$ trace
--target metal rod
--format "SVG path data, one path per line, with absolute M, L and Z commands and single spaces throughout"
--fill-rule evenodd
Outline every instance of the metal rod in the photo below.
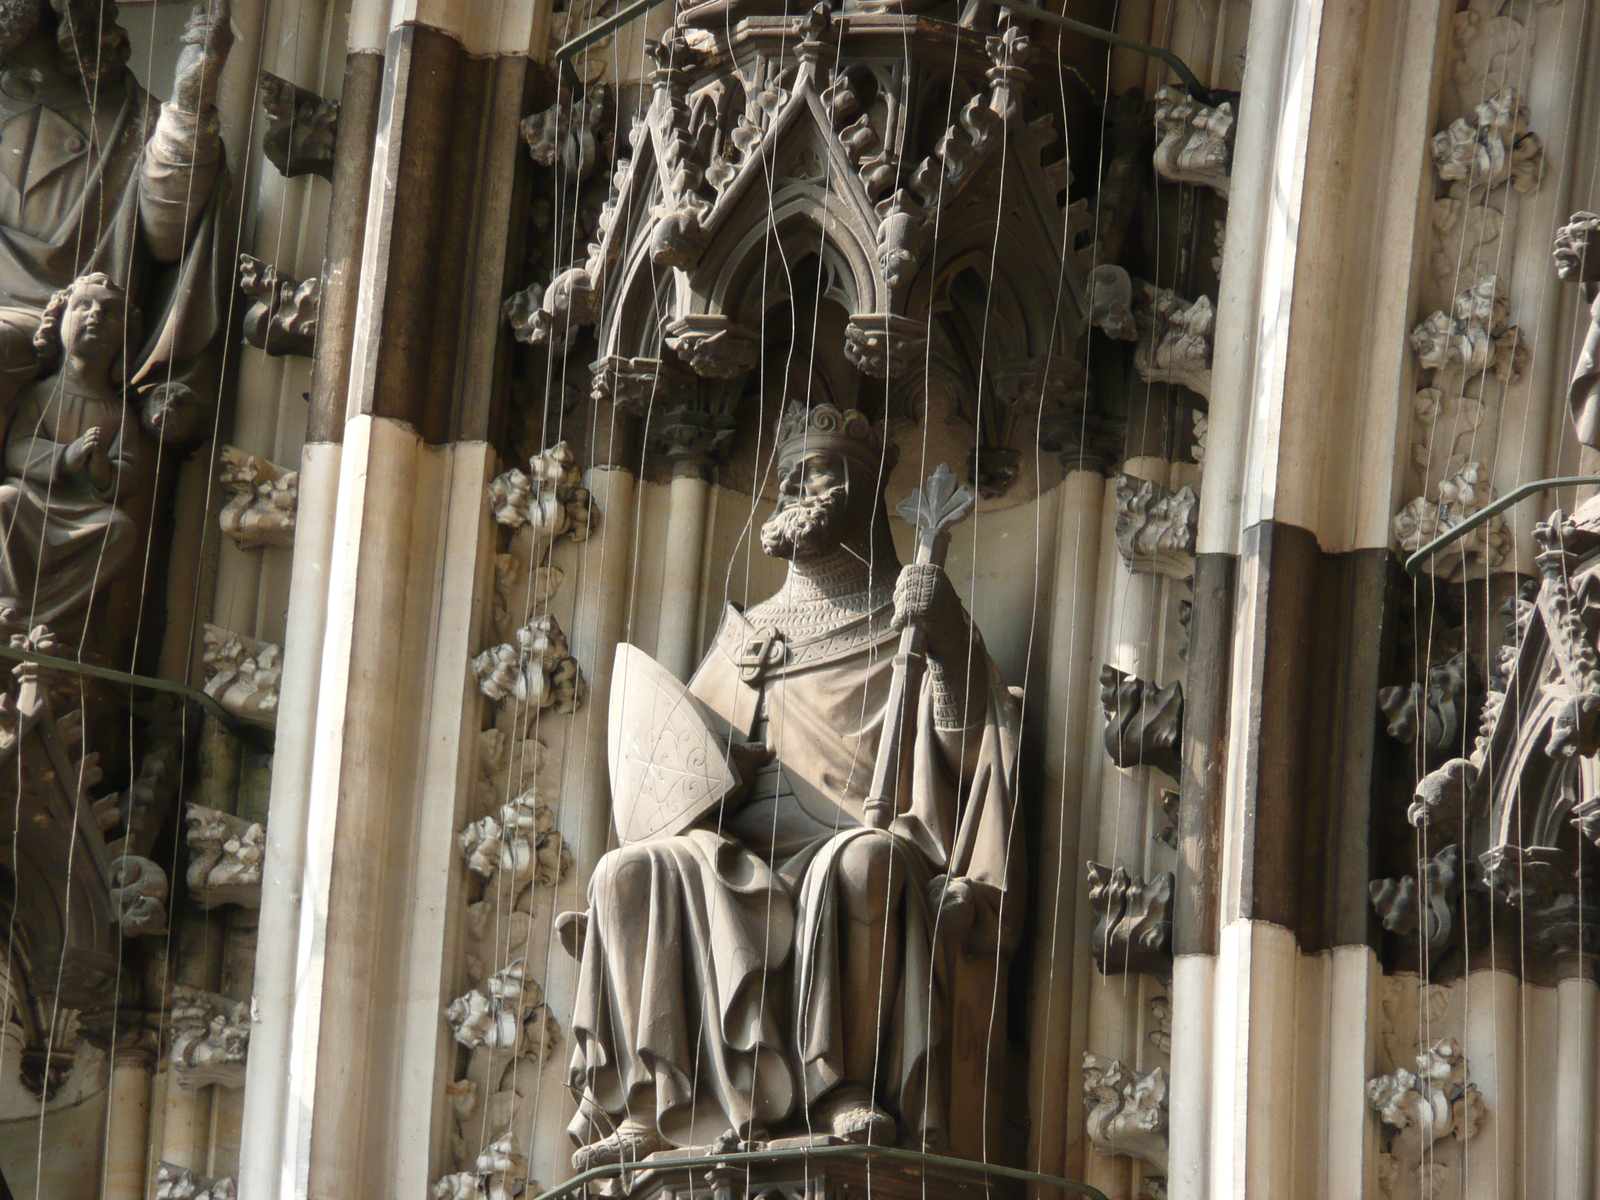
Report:
M 1087 23 L 1059 15 L 1023 0 L 985 0 L 999 6 L 1104 42 L 1154 58 L 1168 65 L 1180 79 L 1191 96 L 1209 104 L 1214 99 L 1211 90 L 1204 86 L 1181 58 L 1174 53 Z M 622 25 L 665 2 L 667 0 L 635 0 L 559 47 L 555 56 L 562 75 L 572 88 L 581 89 L 583 85 L 570 61 L 571 57 Z
M 1001 1177 L 1075 1192 L 1092 1200 L 1108 1200 L 1104 1193 L 1091 1185 L 1022 1169 L 909 1150 L 869 1145 L 835 1145 L 736 1152 L 678 1159 L 621 1163 L 592 1168 L 539 1195 L 535 1200 L 559 1200 L 594 1180 L 622 1174 L 707 1168 L 724 1168 L 741 1164 L 772 1163 L 800 1160 L 859 1157 L 876 1158 L 928 1168 L 943 1172 L 954 1171 Z
M 576 89 L 584 86 L 570 63 L 571 56 L 586 48 L 613 30 L 665 2 L 667 0 L 634 0 L 580 35 L 565 42 L 556 52 L 556 60 L 569 85 Z
M 168 680 L 138 675 L 98 666 L 71 659 L 37 653 L 0 644 L 0 658 L 39 665 L 48 668 L 114 683 L 177 695 L 198 705 L 217 719 L 239 738 L 266 752 L 272 752 L 273 746 L 260 731 L 244 723 L 203 690 Z
M 1520 486 L 1485 507 L 1420 548 L 1405 561 L 1405 571 L 1414 577 L 1426 559 L 1484 524 L 1492 518 L 1529 496 L 1546 490 L 1571 486 L 1600 485 L 1600 476 L 1564 476 L 1537 480 Z

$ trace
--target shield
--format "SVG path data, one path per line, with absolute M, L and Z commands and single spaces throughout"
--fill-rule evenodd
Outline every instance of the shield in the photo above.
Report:
M 715 717 L 671 672 L 635 646 L 619 644 L 614 664 L 608 718 L 608 752 L 614 825 L 622 845 L 682 833 L 742 785 L 725 752 L 725 739 L 714 732 Z

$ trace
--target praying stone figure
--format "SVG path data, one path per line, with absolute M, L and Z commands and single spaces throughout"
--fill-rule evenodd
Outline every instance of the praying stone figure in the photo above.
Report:
M 165 438 L 181 438 L 193 425 L 197 393 L 214 396 L 213 366 L 205 353 L 221 326 L 225 258 L 217 248 L 217 209 L 224 170 L 215 95 L 232 40 L 227 0 L 196 9 L 186 27 L 171 100 L 158 104 L 128 72 L 129 39 L 117 22 L 116 0 L 5 0 L 0 5 L 0 418 L 8 413 L 12 399 L 42 368 L 33 337 L 50 299 L 81 276 L 100 273 L 124 289 L 149 317 L 147 340 L 129 347 L 127 381 L 146 398 L 148 425 Z
M 760 534 L 763 551 L 790 563 L 783 588 L 745 613 L 730 604 L 711 650 L 688 686 L 744 785 L 684 833 L 628 841 L 602 858 L 589 884 L 587 917 L 563 916 L 564 938 L 580 957 L 569 1083 L 581 1103 L 570 1127 L 577 1170 L 716 1140 L 730 1129 L 746 1140 L 796 1134 L 982 1153 L 988 1085 L 999 1079 L 996 1029 L 1003 1037 L 1005 964 L 1023 916 L 1021 847 L 1013 841 L 1017 709 L 942 567 L 898 562 L 881 493 L 888 466 L 877 432 L 860 412 L 793 404 L 780 425 L 778 501 Z M 924 633 L 928 667 L 905 705 L 905 769 L 881 820 L 868 810 L 869 787 L 889 711 L 897 641 L 908 622 Z M 673 742 L 633 729 L 633 745 Z
M 135 551 L 138 538 L 134 523 L 117 505 L 141 483 L 138 425 L 127 420 L 120 366 L 132 317 L 125 291 L 99 272 L 77 280 L 50 300 L 33 337 L 41 363 L 59 362 L 59 372 L 30 384 L 18 395 L 5 446 L 5 480 L 0 486 L 0 609 L 14 609 L 30 628 L 40 623 L 69 627 L 86 614 L 92 596 L 121 572 Z

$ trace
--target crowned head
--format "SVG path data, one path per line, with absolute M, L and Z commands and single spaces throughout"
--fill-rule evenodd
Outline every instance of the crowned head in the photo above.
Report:
M 886 521 L 882 503 L 883 488 L 894 462 L 894 448 L 863 413 L 826 403 L 811 404 L 792 402 L 784 414 L 778 430 L 778 496 L 775 511 L 761 529 L 762 548 L 771 556 L 802 562 L 821 557 L 845 544 L 867 553 Z

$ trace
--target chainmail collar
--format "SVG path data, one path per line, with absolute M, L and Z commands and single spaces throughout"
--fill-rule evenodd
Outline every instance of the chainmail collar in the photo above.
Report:
M 754 627 L 775 627 L 790 641 L 815 637 L 892 605 L 898 563 L 892 560 L 869 564 L 858 555 L 842 547 L 815 559 L 791 563 L 785 582 L 776 594 L 745 612 L 745 620 Z

